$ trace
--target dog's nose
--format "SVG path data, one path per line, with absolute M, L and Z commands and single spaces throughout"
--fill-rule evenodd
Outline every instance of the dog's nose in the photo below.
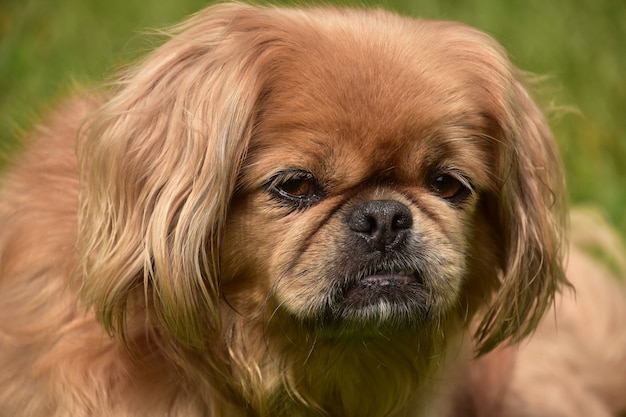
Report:
M 353 208 L 349 214 L 347 221 L 349 228 L 367 241 L 373 250 L 387 251 L 392 250 L 403 244 L 413 224 L 412 214 L 407 206 L 395 200 L 372 200 L 360 204 Z

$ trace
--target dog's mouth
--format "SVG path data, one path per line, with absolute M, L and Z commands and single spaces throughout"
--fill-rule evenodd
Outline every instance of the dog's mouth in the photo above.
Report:
M 334 284 L 320 309 L 302 317 L 306 325 L 316 329 L 320 335 L 351 337 L 380 336 L 380 334 L 408 328 L 414 329 L 430 325 L 439 311 L 436 290 L 433 286 L 431 277 L 425 264 L 423 270 L 419 258 L 410 263 L 406 260 L 394 260 L 388 259 L 372 263 L 363 263 L 351 270 L 337 271 L 330 280 Z
M 382 269 L 373 272 L 373 274 L 362 277 L 356 284 L 367 287 L 374 287 L 379 286 L 383 287 L 388 286 L 402 286 L 414 284 L 418 284 L 420 280 L 415 270 L 400 270 L 398 271 L 389 269 L 389 270 Z
M 419 303 L 423 299 L 424 287 L 423 279 L 417 270 L 410 268 L 392 268 L 382 267 L 363 272 L 344 286 L 342 305 L 347 309 L 357 310 L 366 308 L 371 309 L 372 306 L 384 304 L 388 306 L 405 306 L 409 304 Z

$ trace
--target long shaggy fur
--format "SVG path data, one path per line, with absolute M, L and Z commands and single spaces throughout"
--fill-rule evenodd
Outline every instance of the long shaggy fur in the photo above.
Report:
M 106 94 L 76 97 L 58 108 L 27 140 L 27 149 L 3 174 L 0 201 L 0 416 L 360 416 L 610 416 L 626 409 L 626 334 L 616 324 L 626 319 L 624 291 L 616 276 L 577 248 L 571 250 L 567 276 L 579 292 L 570 292 L 563 268 L 564 183 L 559 156 L 550 129 L 500 45 L 484 34 L 462 24 L 415 20 L 376 10 L 261 8 L 238 4 L 221 4 L 202 11 L 172 31 L 171 38 L 123 76 Z M 358 252 L 344 223 L 355 206 L 369 200 L 397 200 L 408 207 L 421 236 L 408 242 L 421 252 L 396 262 L 425 265 L 421 276 L 429 287 L 428 304 L 419 318 L 400 317 L 391 302 L 378 307 L 364 325 L 331 326 L 327 315 L 351 272 Z M 270 192 L 283 159 L 307 167 L 327 179 L 325 198 L 315 206 L 287 211 Z M 431 170 L 459 156 L 472 177 L 469 198 L 457 207 L 433 196 L 423 185 Z M 625 254 L 616 250 L 617 265 Z

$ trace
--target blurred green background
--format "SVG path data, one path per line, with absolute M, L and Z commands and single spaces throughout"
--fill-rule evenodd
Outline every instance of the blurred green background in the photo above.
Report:
M 591 203 L 602 207 L 611 222 L 626 235 L 626 95 L 626 0 L 415 0 L 349 1 L 341 4 L 377 5 L 420 17 L 463 21 L 482 29 L 496 38 L 506 47 L 517 67 L 546 77 L 537 96 L 543 107 L 552 110 L 549 117 L 565 161 L 571 202 L 575 204 Z M 146 29 L 171 25 L 209 3 L 202 0 L 171 0 L 167 1 L 131 0 L 0 0 L 0 163 L 15 146 L 20 132 L 27 131 L 42 113 L 69 92 L 75 83 L 91 85 L 110 76 L 116 69 L 148 51 L 155 43 L 141 33 Z

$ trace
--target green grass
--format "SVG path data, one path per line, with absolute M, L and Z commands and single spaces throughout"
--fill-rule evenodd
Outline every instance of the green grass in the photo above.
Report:
M 576 109 L 568 112 L 554 111 L 551 121 L 565 161 L 572 204 L 593 203 L 603 208 L 613 224 L 626 234 L 626 125 L 626 4 L 621 0 L 386 0 L 381 3 L 351 0 L 352 4 L 365 3 L 378 4 L 413 16 L 464 21 L 490 33 L 506 47 L 515 63 L 521 68 L 547 77 L 539 96 L 544 107 Z M 73 84 L 91 84 L 110 76 L 116 68 L 140 55 L 151 46 L 141 33 L 145 29 L 170 25 L 208 4 L 200 0 L 147 1 L 143 0 L 63 0 L 4 0 L 0 5 L 0 159 L 6 159 L 9 151 L 15 147 L 20 132 L 28 130 L 44 111 L 69 92 Z

